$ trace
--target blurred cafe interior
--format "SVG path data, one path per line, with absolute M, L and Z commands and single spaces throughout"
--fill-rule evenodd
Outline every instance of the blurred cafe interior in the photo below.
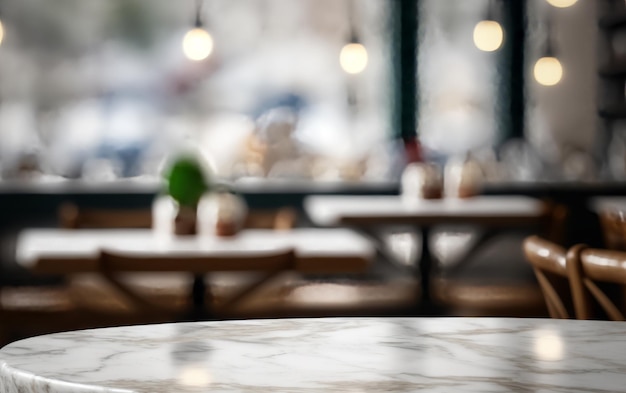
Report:
M 0 0 L 0 346 L 20 339 L 57 332 L 166 322 L 339 317 L 467 317 L 623 320 L 626 245 L 626 2 L 619 0 Z M 600 273 L 585 265 L 596 262 Z

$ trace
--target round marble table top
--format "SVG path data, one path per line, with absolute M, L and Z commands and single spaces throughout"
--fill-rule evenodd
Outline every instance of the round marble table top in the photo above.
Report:
M 408 392 L 423 389 L 439 392 L 611 392 L 626 391 L 626 323 L 516 319 L 405 318 L 381 319 L 316 319 L 214 322 L 126 327 L 73 332 L 37 337 L 13 343 L 0 350 L 0 392 L 46 392 L 50 393 L 99 392 L 196 392 L 215 391 L 290 392 L 318 391 L 333 392 Z

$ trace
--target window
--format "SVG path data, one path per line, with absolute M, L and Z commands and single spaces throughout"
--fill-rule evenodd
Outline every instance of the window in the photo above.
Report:
M 194 1 L 146 0 L 6 0 L 2 2 L 2 16 L 6 32 L 0 51 L 0 161 L 5 179 L 38 171 L 50 176 L 104 180 L 121 177 L 156 176 L 164 156 L 192 145 L 203 150 L 219 175 L 229 178 L 256 174 L 245 165 L 247 137 L 254 132 L 257 119 L 275 116 L 288 120 L 289 109 L 298 116 L 291 147 L 299 154 L 271 158 L 284 163 L 278 169 L 266 168 L 262 176 L 293 177 L 308 179 L 376 178 L 385 177 L 388 154 L 384 145 L 390 134 L 391 90 L 388 2 L 376 0 L 341 1 L 331 0 L 205 0 L 201 18 L 213 38 L 214 48 L 208 60 L 197 62 L 186 59 L 181 50 L 182 37 L 193 25 L 195 9 Z M 368 52 L 368 67 L 358 75 L 348 75 L 340 66 L 339 53 L 350 37 L 351 25 Z M 298 156 L 307 158 L 305 163 L 295 161 Z M 268 112 L 277 107 L 283 107 L 282 111 Z

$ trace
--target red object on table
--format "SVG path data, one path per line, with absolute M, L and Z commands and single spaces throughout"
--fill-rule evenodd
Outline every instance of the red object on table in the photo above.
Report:
M 422 146 L 421 145 L 417 138 L 412 138 L 410 139 L 405 139 L 404 142 L 405 153 L 407 164 L 412 163 L 419 162 L 423 162 Z

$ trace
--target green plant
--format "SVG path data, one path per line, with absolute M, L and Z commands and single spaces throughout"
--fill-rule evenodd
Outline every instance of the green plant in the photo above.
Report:
M 204 172 L 201 165 L 198 160 L 192 157 L 181 157 L 175 161 L 169 170 L 166 175 L 167 185 L 167 193 L 182 206 L 195 207 L 203 194 L 209 189 L 210 185 L 209 181 Z

